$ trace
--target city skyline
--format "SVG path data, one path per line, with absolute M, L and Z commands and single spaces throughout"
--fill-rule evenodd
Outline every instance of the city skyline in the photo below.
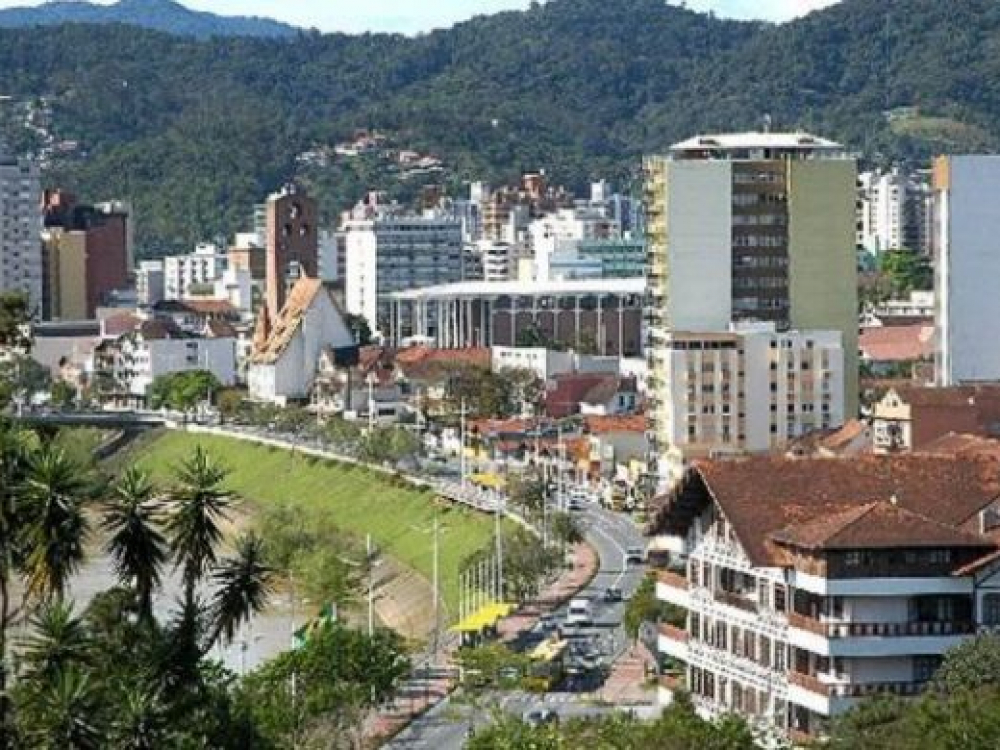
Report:
M 415 4 L 406 0 L 375 0 L 371 3 L 360 5 L 339 0 L 330 0 L 323 4 L 283 3 L 272 0 L 183 0 L 182 4 L 192 9 L 226 15 L 253 15 L 267 17 L 306 28 L 316 28 L 328 32 L 397 32 L 411 34 L 452 25 L 480 14 L 487 14 L 510 10 L 523 10 L 529 6 L 530 0 L 438 0 L 432 5 Z M 688 0 L 685 4 L 671 0 L 671 4 L 681 4 L 701 12 L 712 11 L 723 17 L 785 21 L 831 4 L 837 0 Z M 42 4 L 36 0 L 0 0 L 0 8 L 35 6 Z M 96 0 L 99 4 L 110 5 L 114 0 Z

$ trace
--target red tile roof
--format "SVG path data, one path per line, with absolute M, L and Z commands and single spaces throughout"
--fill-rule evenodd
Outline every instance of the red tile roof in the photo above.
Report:
M 895 503 L 883 501 L 856 506 L 834 514 L 773 532 L 770 536 L 774 541 L 809 550 L 898 548 L 903 543 L 909 547 L 986 547 L 991 545 L 981 536 L 931 519 L 902 507 Z
M 675 527 L 689 523 L 690 492 L 701 498 L 700 486 L 718 505 L 732 525 L 743 547 L 755 564 L 774 564 L 778 557 L 771 535 L 804 527 L 805 533 L 820 534 L 811 524 L 833 523 L 832 533 L 845 529 L 862 516 L 859 509 L 878 504 L 892 504 L 914 516 L 920 516 L 936 524 L 973 531 L 978 513 L 1000 496 L 1000 462 L 988 458 L 913 455 L 791 459 L 769 457 L 697 462 L 688 472 L 677 491 L 658 501 L 653 528 Z M 865 530 L 871 539 L 879 535 L 880 545 L 888 545 L 894 536 L 897 546 L 911 546 L 920 539 L 909 536 L 918 525 L 927 531 L 925 522 L 896 523 L 900 514 L 881 510 L 867 516 L 867 525 L 881 527 Z
M 866 328 L 861 331 L 859 342 L 859 348 L 864 359 L 879 362 L 900 362 L 932 358 L 934 351 L 934 329 L 932 325 L 912 324 L 908 325 L 889 326 Z
M 596 435 L 617 432 L 645 433 L 648 428 L 648 418 L 642 414 L 637 415 L 599 416 L 584 416 L 584 423 L 586 431 Z
M 958 456 L 991 456 L 1000 460 L 1000 440 L 969 434 L 951 432 L 925 444 L 920 448 L 920 452 L 931 454 Z

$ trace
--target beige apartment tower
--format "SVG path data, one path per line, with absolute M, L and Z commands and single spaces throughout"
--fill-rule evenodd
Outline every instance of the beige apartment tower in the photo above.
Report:
M 805 133 L 765 133 L 701 136 L 673 145 L 668 155 L 646 158 L 646 174 L 648 303 L 647 310 L 651 388 L 653 394 L 652 427 L 657 452 L 689 456 L 676 445 L 676 410 L 665 407 L 677 400 L 665 390 L 669 346 L 678 334 L 730 332 L 745 324 L 769 324 L 777 335 L 786 332 L 838 332 L 843 361 L 830 368 L 831 382 L 843 373 L 826 421 L 818 413 L 815 427 L 831 426 L 857 413 L 858 392 L 855 221 L 856 162 L 838 144 Z M 744 371 L 733 369 L 725 385 L 747 401 L 768 399 L 771 393 L 752 393 Z M 791 390 L 788 403 L 777 404 L 778 412 L 799 413 L 802 405 Z M 782 413 L 774 436 L 789 437 Z M 756 439 L 747 434 L 743 443 L 752 444 Z

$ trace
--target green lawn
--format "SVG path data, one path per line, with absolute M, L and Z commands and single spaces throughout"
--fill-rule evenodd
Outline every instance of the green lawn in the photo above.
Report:
M 325 514 L 330 523 L 346 532 L 361 537 L 368 532 L 382 550 L 430 580 L 432 576 L 432 525 L 436 513 L 441 522 L 440 567 L 442 594 L 452 616 L 457 612 L 458 568 L 462 560 L 473 552 L 491 543 L 494 525 L 491 517 L 456 507 L 448 503 L 435 503 L 433 495 L 403 486 L 395 486 L 391 479 L 360 467 L 333 464 L 286 451 L 233 439 L 171 431 L 137 446 L 137 452 L 128 457 L 147 467 L 159 481 L 168 480 L 171 470 L 199 444 L 231 471 L 227 484 L 231 490 L 247 501 L 251 514 L 254 506 L 285 501 L 300 505 L 312 519 L 314 513 Z

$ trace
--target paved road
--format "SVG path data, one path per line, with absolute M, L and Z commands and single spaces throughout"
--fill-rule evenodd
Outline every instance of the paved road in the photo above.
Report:
M 599 572 L 581 595 L 590 597 L 594 602 L 594 627 L 584 631 L 580 637 L 572 639 L 574 651 L 599 654 L 603 663 L 609 663 L 626 650 L 628 639 L 621 627 L 624 602 L 609 603 L 603 600 L 603 593 L 609 587 L 621 588 L 626 600 L 633 595 L 642 578 L 643 570 L 640 566 L 627 566 L 624 559 L 627 548 L 645 544 L 639 531 L 630 518 L 590 504 L 581 514 L 587 540 L 597 550 L 600 560 Z M 533 708 L 546 707 L 565 717 L 599 714 L 609 709 L 593 705 L 593 692 L 601 686 L 581 675 L 577 684 L 562 692 L 534 695 L 519 692 L 494 694 L 485 698 L 486 706 L 473 709 L 461 703 L 460 697 L 444 701 L 414 722 L 386 747 L 396 750 L 427 748 L 435 750 L 458 750 L 464 746 L 470 724 L 481 728 L 490 721 L 491 709 L 500 709 L 519 715 Z M 529 648 L 545 635 L 537 631 L 519 643 L 522 648 Z M 567 610 L 565 606 L 556 612 L 558 621 L 564 619 Z

